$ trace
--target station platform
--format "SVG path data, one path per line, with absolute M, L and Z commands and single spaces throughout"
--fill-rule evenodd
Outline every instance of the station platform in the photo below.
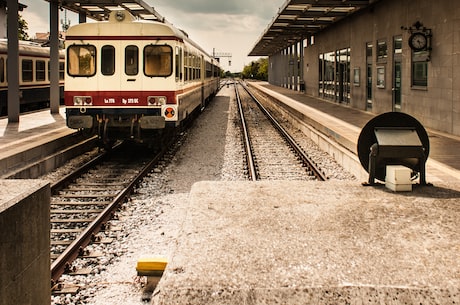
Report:
M 381 184 L 370 187 L 361 186 L 361 181 L 255 181 L 203 181 L 193 184 L 188 201 L 182 203 L 187 213 L 183 220 L 165 271 L 154 292 L 151 304 L 157 305 L 186 304 L 246 304 L 257 305 L 282 304 L 286 305 L 309 304 L 389 304 L 393 305 L 420 304 L 460 304 L 460 204 L 460 187 L 458 163 L 456 156 L 460 142 L 455 138 L 428 130 L 431 142 L 430 162 L 427 166 L 427 181 L 436 182 L 429 186 L 414 185 L 412 192 L 394 192 Z M 356 154 L 356 143 L 362 127 L 375 116 L 364 112 L 307 97 L 303 94 L 265 84 L 252 84 L 304 114 L 304 120 L 344 147 L 351 155 Z
M 437 186 L 415 188 L 412 192 L 393 192 L 384 187 L 364 187 L 355 182 L 330 180 L 326 182 L 304 181 L 260 181 L 254 182 L 202 181 L 194 184 L 185 208 L 187 213 L 176 241 L 175 248 L 151 301 L 154 305 L 188 304 L 252 304 L 282 304 L 286 305 L 309 304 L 389 304 L 393 305 L 420 304 L 458 304 L 460 300 L 460 207 L 459 203 L 460 193 L 455 187 Z
M 59 114 L 51 114 L 49 109 L 20 115 L 19 122 L 15 123 L 9 123 L 7 118 L 0 119 L 0 178 L 4 178 L 10 171 L 22 166 L 28 162 L 38 159 L 47 155 L 54 147 L 59 146 L 58 142 L 65 138 L 74 137 L 77 132 L 67 127 L 65 120 L 65 108 L 60 108 Z
M 47 134 L 63 131 L 68 132 L 75 131 L 67 128 L 65 121 L 65 108 L 60 108 L 59 114 L 51 114 L 49 109 L 20 115 L 19 122 L 11 123 L 8 122 L 8 118 L 0 118 L 0 153 L 3 154 L 14 149 L 14 147 L 21 146 L 24 141 L 29 140 L 32 142 L 35 139 L 42 137 Z
M 277 99 L 282 103 L 302 114 L 304 122 L 339 144 L 354 155 L 354 161 L 359 163 L 357 156 L 357 144 L 360 133 L 362 129 L 375 115 L 371 113 L 363 111 L 340 104 L 305 95 L 304 93 L 277 86 L 271 85 L 266 82 L 250 82 L 249 85 L 257 88 L 263 91 L 267 94 Z M 460 181 L 460 137 L 451 135 L 430 129 L 425 127 L 429 138 L 430 151 L 426 165 L 426 175 L 428 183 Z M 360 179 L 367 175 L 366 171 L 358 164 L 351 168 L 346 168 Z

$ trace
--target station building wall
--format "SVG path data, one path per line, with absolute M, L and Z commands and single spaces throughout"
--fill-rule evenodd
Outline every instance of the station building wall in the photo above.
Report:
M 377 114 L 392 111 L 401 111 L 416 117 L 425 127 L 460 136 L 460 7 L 455 1 L 445 0 L 381 0 L 374 5 L 343 20 L 321 32 L 314 39 L 314 43 L 305 47 L 303 68 L 306 94 L 315 96 Z M 410 26 L 414 32 L 417 21 L 431 31 L 431 51 L 413 52 L 408 43 L 411 33 Z
M 7 18 L 6 9 L 0 2 L 0 39 L 6 39 L 7 37 Z

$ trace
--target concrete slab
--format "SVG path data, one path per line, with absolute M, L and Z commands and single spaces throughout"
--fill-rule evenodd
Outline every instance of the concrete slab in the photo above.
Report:
M 48 181 L 23 179 L 25 180 L 0 180 L 0 304 L 14 304 L 18 305 L 35 304 L 49 304 L 51 296 L 50 287 L 51 280 L 50 271 L 50 189 Z
M 339 181 L 319 182 L 297 182 L 270 181 L 266 182 L 200 182 L 194 185 L 191 192 L 187 215 L 176 249 L 154 294 L 152 304 L 425 304 L 460 304 L 460 197 L 460 185 L 438 185 L 431 187 L 414 187 L 413 192 L 395 193 L 383 187 L 364 187 L 359 184 Z
M 8 119 L 0 119 L 0 179 L 23 179 L 21 178 L 32 179 L 37 178 L 62 165 L 68 160 L 85 152 L 94 147 L 94 143 L 97 139 L 95 136 L 91 138 L 78 131 L 70 129 L 66 127 L 65 114 L 65 108 L 62 107 L 59 114 L 51 114 L 49 110 L 45 110 L 21 115 L 20 122 L 14 123 L 8 123 Z

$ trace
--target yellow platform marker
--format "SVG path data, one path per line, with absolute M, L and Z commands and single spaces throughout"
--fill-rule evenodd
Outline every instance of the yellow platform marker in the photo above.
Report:
M 147 282 L 142 295 L 142 301 L 149 301 L 154 290 L 160 280 L 167 265 L 167 259 L 163 257 L 144 257 L 146 258 L 141 258 L 137 261 L 136 270 L 138 276 L 147 276 Z

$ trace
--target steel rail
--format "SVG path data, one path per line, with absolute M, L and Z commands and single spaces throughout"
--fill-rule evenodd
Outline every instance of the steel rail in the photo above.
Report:
M 278 122 L 250 91 L 243 83 L 241 85 L 251 97 L 266 116 L 274 127 L 278 130 L 282 137 L 285 138 L 288 143 L 294 150 L 301 160 L 303 164 L 309 167 L 317 180 L 324 181 L 328 180 L 327 176 L 317 165 L 305 152 L 302 148 L 294 139 Z
M 116 195 L 112 201 L 104 209 L 81 233 L 51 264 L 51 273 L 52 287 L 57 283 L 60 277 L 70 265 L 72 261 L 78 257 L 81 249 L 85 248 L 92 240 L 93 236 L 100 231 L 101 227 L 113 216 L 113 214 L 123 200 L 130 195 L 132 191 L 140 180 L 145 177 L 158 162 L 160 159 L 168 150 L 169 145 L 165 145 L 165 147 L 144 167 L 128 185 Z M 91 166 L 84 165 L 85 169 Z M 89 162 L 94 165 L 93 161 Z
M 120 148 L 124 142 L 117 142 L 111 149 L 111 151 L 106 151 L 99 155 L 94 158 L 69 174 L 65 176 L 59 180 L 51 184 L 50 189 L 51 187 L 51 193 L 54 194 L 59 190 L 65 187 L 69 183 L 79 177 L 83 173 L 101 162 L 106 159 L 109 153 Z
M 243 131 L 244 141 L 244 145 L 246 153 L 246 158 L 248 167 L 249 175 L 249 179 L 253 181 L 259 180 L 260 177 L 255 164 L 252 145 L 249 134 L 244 114 L 240 97 L 238 91 L 238 82 L 234 86 L 238 107 L 238 111 L 240 115 L 240 120 Z

